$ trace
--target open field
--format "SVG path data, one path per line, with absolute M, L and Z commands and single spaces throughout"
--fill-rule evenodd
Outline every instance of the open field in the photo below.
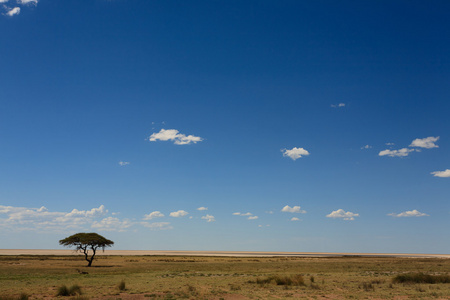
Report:
M 289 256 L 302 257 L 325 257 L 348 256 L 377 257 L 400 257 L 423 258 L 450 258 L 450 254 L 420 254 L 398 253 L 343 253 L 299 252 L 283 252 L 243 251 L 190 251 L 168 250 L 110 250 L 108 249 L 106 253 L 98 252 L 98 255 L 110 255 L 130 256 L 157 255 L 188 256 L 214 256 L 237 257 L 285 257 Z M 74 255 L 74 251 L 67 249 L 62 250 L 48 249 L 0 249 L 0 255 L 54 255 L 58 256 L 69 255 Z
M 76 284 L 81 288 L 82 296 L 59 297 L 69 299 L 246 299 L 433 299 L 450 299 L 450 283 L 396 283 L 392 280 L 398 275 L 420 272 L 447 278 L 450 274 L 450 260 L 445 258 L 423 258 L 356 256 L 303 257 L 291 256 L 257 257 L 192 256 L 146 255 L 135 256 L 107 255 L 111 251 L 107 251 L 96 260 L 91 268 L 85 267 L 86 263 L 80 255 L 0 255 L 0 299 L 17 299 L 21 293 L 27 294 L 30 299 L 48 299 L 56 297 L 57 291 L 62 285 L 71 286 Z

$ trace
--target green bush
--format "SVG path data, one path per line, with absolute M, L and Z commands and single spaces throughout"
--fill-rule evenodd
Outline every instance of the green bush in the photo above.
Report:
M 29 298 L 29 296 L 25 293 L 20 294 L 18 297 L 8 296 L 0 296 L 0 300 L 28 300 Z
M 430 284 L 445 283 L 450 283 L 450 276 L 448 275 L 433 275 L 421 273 L 408 273 L 406 274 L 402 274 L 398 275 L 393 278 L 393 283 L 426 283 Z
M 278 275 L 274 276 L 270 276 L 266 278 L 258 278 L 255 283 L 262 284 L 266 284 L 274 282 L 278 285 L 293 286 L 298 286 L 305 285 L 304 282 L 303 276 L 299 274 L 295 274 L 297 275 L 282 276 Z
M 75 284 L 69 288 L 65 285 L 63 285 L 58 288 L 56 296 L 70 296 L 81 295 L 82 293 L 81 288 L 80 286 Z
M 118 288 L 121 292 L 122 291 L 126 290 L 126 284 L 124 280 L 123 280 L 118 284 Z

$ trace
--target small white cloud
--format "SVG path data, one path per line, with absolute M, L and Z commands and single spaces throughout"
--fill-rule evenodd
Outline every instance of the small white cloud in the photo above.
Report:
M 358 217 L 360 215 L 355 213 L 350 212 L 346 212 L 342 209 L 338 209 L 338 210 L 332 212 L 325 217 L 334 218 L 341 218 L 345 220 L 354 220 L 354 217 Z
M 378 155 L 381 156 L 400 157 L 405 157 L 409 155 L 409 153 L 415 151 L 414 149 L 403 148 L 398 150 L 393 150 L 385 149 L 387 150 L 380 151 Z
M 117 231 L 122 232 L 124 231 L 131 226 L 132 226 L 132 223 L 128 220 L 127 219 L 123 220 L 113 217 L 109 217 L 105 218 L 100 221 L 94 221 L 91 227 L 97 229 L 97 230 L 110 231 Z
M 164 217 L 164 213 L 163 215 L 160 211 L 154 211 L 149 214 L 145 214 L 143 219 L 146 220 L 150 220 L 156 218 Z
M 267 214 L 274 214 L 274 212 L 272 211 L 266 211 Z
M 258 216 L 250 216 L 249 215 L 248 220 L 254 220 L 258 219 Z
M 11 16 L 11 17 L 16 15 L 20 14 L 21 9 L 19 8 L 21 7 L 15 7 L 11 9 L 7 12 L 6 11 L 6 15 Z
M 398 217 L 417 217 L 430 216 L 428 215 L 420 212 L 416 210 L 411 210 L 413 211 L 407 211 L 396 214 L 397 213 L 392 213 L 388 214 L 389 216 Z
M 170 225 L 170 222 L 157 222 L 151 223 L 145 222 L 141 222 L 141 226 L 142 224 L 143 226 L 151 229 L 152 230 L 169 230 L 174 228 Z
M 445 171 L 439 171 L 431 172 L 435 177 L 439 177 L 446 178 L 450 177 L 450 169 L 446 169 Z
M 5 3 L 9 1 L 10 0 L 0 0 L 0 3 Z
M 302 207 L 298 206 L 291 207 L 287 205 L 284 207 L 283 207 L 281 211 L 283 212 L 296 213 L 306 213 L 306 211 L 305 210 L 301 210 L 301 208 Z
M 125 166 L 130 164 L 130 162 L 122 161 L 120 161 L 119 164 L 121 166 Z
M 244 213 L 237 212 L 233 213 L 233 215 L 242 216 L 252 216 L 252 213 L 249 212 L 245 213 Z
M 395 145 L 395 143 L 387 142 L 389 143 L 385 143 L 385 145 L 391 146 Z
M 300 221 L 300 219 L 296 217 L 292 217 L 291 220 L 292 221 Z
M 361 147 L 361 149 L 369 149 L 373 147 L 369 145 L 364 145 L 366 146 Z
M 440 137 L 433 137 L 431 136 L 426 138 L 420 139 L 416 139 L 411 142 L 410 147 L 417 147 L 429 149 L 431 148 L 435 148 L 440 147 L 434 143 L 439 140 Z
M 183 210 L 179 210 L 175 212 L 171 212 L 170 215 L 171 217 L 175 217 L 176 218 L 185 216 L 189 213 Z
M 172 141 L 177 145 L 185 145 L 193 143 L 195 144 L 195 143 L 203 141 L 203 138 L 197 136 L 181 134 L 178 130 L 174 129 L 162 129 L 157 133 L 153 133 L 148 139 L 149 141 L 154 142 L 159 140 L 160 141 Z
M 346 106 L 346 104 L 344 103 L 341 103 L 337 104 L 331 104 L 331 107 L 336 108 L 341 108 Z
M 205 211 L 209 209 L 206 207 L 200 207 L 196 209 L 200 211 Z
M 201 219 L 207 220 L 207 222 L 213 222 L 215 221 L 215 217 L 211 215 L 207 214 L 206 216 L 202 216 Z
M 295 147 L 291 149 L 282 149 L 281 152 L 282 152 L 284 157 L 289 157 L 293 160 L 295 161 L 297 159 L 303 157 L 301 156 L 306 156 L 310 154 L 308 151 L 303 148 L 299 148 Z

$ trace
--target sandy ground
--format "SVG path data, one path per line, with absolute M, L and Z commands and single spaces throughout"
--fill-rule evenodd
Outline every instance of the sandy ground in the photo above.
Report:
M 105 252 L 100 251 L 96 254 L 101 255 L 122 255 L 126 256 L 139 255 L 153 255 L 176 256 L 217 256 L 240 257 L 267 257 L 286 256 L 309 257 L 332 257 L 341 256 L 384 257 L 400 257 L 423 258 L 450 258 L 450 254 L 418 254 L 396 253 L 327 253 L 305 252 L 278 252 L 238 251 L 185 251 L 163 250 L 105 250 Z M 78 254 L 72 250 L 38 249 L 0 249 L 0 255 L 55 255 L 59 256 L 64 255 L 73 255 Z

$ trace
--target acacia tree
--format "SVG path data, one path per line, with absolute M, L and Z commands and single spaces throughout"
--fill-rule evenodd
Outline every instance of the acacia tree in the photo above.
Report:
M 59 244 L 68 247 L 74 246 L 76 249 L 76 251 L 79 251 L 85 255 L 85 260 L 88 261 L 88 267 L 90 267 L 94 259 L 97 249 L 100 248 L 104 251 L 105 247 L 111 247 L 114 243 L 113 241 L 109 240 L 102 236 L 96 233 L 77 233 L 59 241 Z M 89 251 L 92 251 L 90 256 Z

